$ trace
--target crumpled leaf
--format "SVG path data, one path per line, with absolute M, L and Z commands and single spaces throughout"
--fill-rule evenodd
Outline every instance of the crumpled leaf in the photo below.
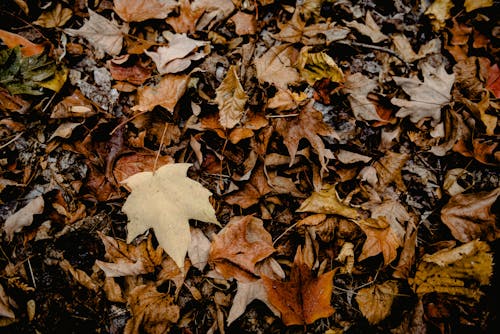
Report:
M 317 81 L 323 79 L 329 79 L 331 82 L 340 83 L 344 81 L 344 75 L 342 71 L 331 57 L 326 52 L 309 53 L 310 47 L 305 47 L 301 48 L 297 66 L 301 75 L 311 87 Z
M 89 9 L 89 19 L 85 21 L 85 24 L 79 29 L 66 29 L 63 31 L 72 36 L 78 36 L 86 38 L 95 48 L 103 51 L 113 56 L 118 55 L 121 51 L 123 43 L 123 36 L 128 33 L 129 28 L 127 24 L 120 26 L 115 22 L 107 20 L 106 18 Z
M 389 38 L 381 32 L 380 28 L 375 21 L 372 16 L 369 10 L 366 14 L 365 25 L 355 21 L 345 23 L 347 26 L 353 28 L 357 30 L 362 34 L 369 37 L 373 43 L 379 43 Z
M 21 231 L 23 227 L 30 226 L 33 221 L 33 215 L 40 214 L 44 211 L 44 200 L 42 196 L 38 196 L 30 201 L 29 203 L 15 213 L 9 216 L 4 223 L 3 230 L 6 234 L 7 240 L 12 240 L 14 233 Z
M 465 0 L 464 5 L 466 12 L 470 12 L 477 9 L 482 8 L 490 7 L 493 6 L 494 1 L 492 0 Z
M 394 299 L 398 292 L 398 283 L 390 280 L 380 284 L 374 284 L 368 287 L 363 288 L 358 291 L 355 298 L 361 312 L 371 325 L 377 324 L 386 318 L 391 313 L 391 309 Z
M 161 247 L 154 249 L 151 235 L 149 235 L 147 240 L 143 240 L 139 245 L 131 245 L 109 236 L 99 233 L 99 235 L 105 247 L 106 253 L 105 257 L 108 262 L 96 260 L 96 264 L 102 269 L 107 277 L 111 277 L 132 276 L 154 272 L 156 266 L 160 265 L 162 261 L 163 251 Z
M 173 73 L 181 72 L 185 70 L 190 66 L 192 61 L 201 59 L 208 54 L 203 50 L 198 50 L 199 48 L 208 44 L 208 42 L 194 40 L 186 36 L 186 34 L 176 34 L 168 33 L 166 36 L 169 42 L 169 46 L 160 46 L 155 52 L 145 51 L 146 54 L 155 62 L 157 69 L 160 74 Z
M 397 189 L 401 191 L 405 191 L 406 187 L 403 181 L 401 173 L 402 169 L 410 157 L 408 153 L 399 153 L 391 151 L 387 151 L 385 156 L 381 158 L 373 164 L 373 168 L 377 171 L 378 181 L 375 188 L 379 191 L 383 191 L 388 186 L 392 183 L 394 183 Z
M 150 111 L 157 106 L 162 106 L 173 114 L 174 108 L 179 100 L 184 94 L 186 91 L 190 76 L 187 74 L 184 75 L 168 74 L 163 76 L 157 85 L 140 87 L 138 89 L 138 104 L 131 109 L 135 111 Z
M 489 245 L 484 241 L 474 240 L 460 246 L 450 249 L 444 249 L 432 254 L 428 254 L 424 256 L 419 264 L 414 278 L 409 281 L 415 291 L 419 296 L 433 292 L 444 293 L 470 298 L 478 301 L 483 294 L 479 287 L 488 285 L 493 272 L 493 257 L 490 251 Z
M 437 31 L 445 27 L 446 20 L 450 18 L 450 10 L 454 5 L 451 0 L 436 0 L 429 6 L 425 12 L 425 15 L 429 16 L 431 20 L 434 30 Z
M 355 219 L 360 217 L 359 211 L 341 202 L 334 185 L 325 185 L 321 191 L 312 193 L 312 195 L 304 200 L 301 205 L 296 211 L 299 212 L 309 212 L 323 214 L 333 214 L 342 216 L 348 218 Z
M 165 293 L 158 292 L 154 286 L 146 285 L 141 285 L 134 288 L 130 293 L 128 297 L 127 303 L 130 309 L 131 317 L 127 322 L 124 329 L 124 334 L 135 334 L 141 332 L 151 334 L 162 334 L 170 332 L 170 326 L 178 321 L 180 316 L 180 307 L 174 304 L 174 298 Z
M 361 261 L 369 257 L 375 256 L 382 253 L 384 260 L 384 265 L 388 265 L 397 258 L 397 249 L 403 245 L 403 237 L 405 236 L 398 235 L 398 231 L 393 229 L 385 217 L 380 217 L 376 218 L 368 218 L 357 222 L 359 226 L 368 237 L 363 245 L 363 249 L 357 261 Z
M 335 131 L 323 121 L 323 115 L 313 107 L 314 101 L 312 100 L 300 110 L 298 117 L 292 119 L 288 118 L 278 118 L 275 122 L 276 131 L 284 138 L 284 143 L 287 148 L 290 155 L 290 167 L 294 162 L 300 140 L 304 138 L 307 139 L 318 155 L 322 167 L 322 171 L 325 171 L 329 159 L 334 159 L 334 155 L 330 150 L 326 148 L 320 136 L 327 136 L 333 138 L 337 137 Z
M 254 282 L 246 283 L 239 281 L 238 282 L 236 294 L 234 297 L 227 319 L 227 325 L 230 326 L 232 322 L 241 316 L 245 312 L 246 308 L 252 301 L 257 300 L 264 302 L 275 315 L 279 317 L 280 312 L 271 304 L 269 300 L 262 280 L 261 279 Z
M 129 221 L 127 228 L 127 242 L 130 243 L 135 237 L 153 227 L 158 243 L 180 268 L 184 267 L 184 259 L 191 240 L 189 225 L 189 219 L 195 219 L 219 225 L 213 208 L 208 199 L 211 193 L 197 182 L 185 176 L 190 165 L 186 163 L 164 165 L 155 172 L 144 172 L 138 173 L 121 182 L 132 190 L 124 204 L 122 210 L 127 214 Z
M 222 126 L 230 129 L 240 122 L 244 112 L 246 103 L 248 99 L 248 96 L 245 92 L 239 80 L 238 75 L 239 66 L 231 65 L 225 78 L 216 90 L 216 94 L 215 101 L 218 105 L 219 109 L 219 121 Z
M 198 7 L 196 1 L 192 3 L 188 0 L 179 0 L 180 6 L 179 16 L 174 16 L 167 18 L 166 21 L 169 25 L 171 25 L 176 33 L 194 33 L 196 30 L 196 24 L 205 11 L 205 7 Z
M 500 230 L 496 227 L 498 216 L 491 210 L 497 200 L 500 193 L 500 188 L 497 188 L 492 191 L 466 194 L 460 194 L 453 196 L 441 210 L 441 219 L 445 225 L 449 228 L 453 236 L 458 240 L 462 242 L 469 242 L 476 239 L 480 239 L 490 241 L 494 241 L 500 237 Z
M 376 81 L 360 73 L 355 73 L 348 76 L 344 85 L 343 92 L 349 94 L 348 98 L 354 115 L 357 120 L 374 121 L 378 121 L 382 120 L 378 114 L 375 105 L 367 98 L 368 94 L 376 89 L 377 85 Z
M 74 268 L 66 259 L 59 262 L 59 266 L 66 272 L 73 277 L 76 282 L 81 285 L 92 291 L 96 292 L 99 290 L 99 286 L 97 282 L 93 279 L 83 270 Z
M 229 222 L 213 239 L 209 257 L 209 262 L 215 266 L 216 271 L 226 278 L 233 277 L 240 281 L 245 282 L 255 281 L 259 274 L 256 270 L 256 264 L 265 259 L 275 252 L 272 242 L 272 237 L 263 226 L 262 220 L 252 216 L 238 216 L 232 217 Z
M 299 52 L 292 44 L 281 44 L 283 45 L 274 46 L 268 50 L 265 54 L 255 60 L 255 64 L 257 73 L 257 77 L 260 82 L 268 82 L 282 88 L 286 89 L 289 84 L 296 83 L 300 78 L 298 71 L 293 66 L 298 58 Z
M 174 0 L 114 0 L 114 10 L 125 22 L 141 22 L 150 19 L 165 19 L 177 6 L 177 2 Z
M 60 27 L 64 26 L 67 21 L 72 17 L 72 11 L 68 8 L 62 7 L 61 3 L 57 3 L 55 7 L 51 11 L 43 12 L 33 24 L 41 26 L 45 28 L 51 28 Z
M 264 276 L 262 279 L 267 292 L 268 298 L 271 303 L 281 314 L 282 320 L 286 326 L 310 324 L 318 319 L 331 316 L 336 310 L 330 305 L 331 296 L 333 289 L 333 278 L 335 271 L 331 271 L 314 278 L 311 268 L 304 263 L 302 252 L 299 246 L 297 250 L 291 272 L 289 281 L 277 281 Z
M 402 87 L 405 92 L 410 96 L 411 101 L 397 98 L 392 98 L 391 103 L 402 108 L 395 115 L 402 118 L 409 116 L 412 122 L 416 123 L 425 118 L 431 118 L 436 125 L 441 119 L 441 108 L 445 105 L 449 103 L 451 97 L 450 93 L 456 75 L 447 73 L 443 64 L 438 68 L 434 68 L 425 62 L 422 66 L 422 73 L 425 81 L 421 82 L 418 78 L 393 77 L 397 84 Z

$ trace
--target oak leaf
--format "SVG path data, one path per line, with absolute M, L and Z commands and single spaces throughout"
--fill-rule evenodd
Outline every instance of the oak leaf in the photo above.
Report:
M 165 19 L 177 6 L 177 2 L 174 0 L 114 0 L 114 10 L 124 21 L 129 22 L 135 21 L 136 22 L 141 22 L 150 19 Z
M 466 194 L 460 194 L 453 196 L 445 206 L 441 209 L 441 218 L 443 222 L 450 230 L 453 236 L 458 240 L 462 242 L 467 242 L 478 239 L 493 241 L 500 237 L 500 230 L 496 226 L 498 217 L 493 211 L 493 207 L 500 194 L 500 188 L 497 188 L 492 191 Z
M 336 310 L 330 305 L 331 296 L 333 289 L 333 281 L 334 271 L 331 271 L 314 278 L 311 268 L 304 263 L 302 252 L 300 246 L 295 256 L 294 262 L 292 267 L 289 281 L 279 281 L 263 276 L 263 280 L 269 300 L 274 307 L 279 310 L 284 324 L 288 326 L 295 325 L 311 324 L 318 319 L 331 316 Z
M 379 323 L 383 320 L 390 314 L 393 301 L 398 292 L 398 286 L 396 281 L 387 281 L 380 284 L 375 284 L 369 287 L 363 288 L 358 291 L 355 298 L 363 315 L 368 321 L 372 325 Z
M 182 75 L 168 74 L 163 76 L 161 80 L 157 85 L 141 87 L 138 90 L 138 104 L 132 108 L 132 110 L 143 111 L 150 111 L 156 106 L 162 106 L 172 113 L 177 103 L 186 91 L 190 76 L 188 75 Z
M 298 58 L 299 52 L 292 44 L 281 44 L 283 45 L 274 46 L 259 58 L 255 60 L 255 64 L 257 73 L 257 77 L 260 82 L 268 82 L 282 88 L 287 89 L 288 84 L 292 84 L 298 81 L 300 77 L 298 71 L 293 66 Z
M 233 277 L 240 281 L 247 282 L 255 281 L 259 274 L 256 270 L 256 264 L 265 259 L 275 252 L 272 242 L 272 237 L 263 226 L 263 221 L 252 216 L 237 216 L 232 218 L 229 222 L 213 239 L 209 257 L 209 262 L 215 266 L 216 271 L 226 278 Z
M 334 130 L 327 124 L 323 120 L 323 115 L 313 107 L 314 102 L 312 99 L 308 104 L 301 109 L 297 118 L 278 118 L 275 122 L 276 131 L 283 137 L 285 146 L 286 146 L 291 157 L 290 166 L 293 165 L 298 148 L 301 139 L 307 139 L 318 155 L 323 172 L 327 169 L 328 160 L 334 158 L 333 152 L 326 148 L 320 136 L 326 136 L 332 138 L 337 136 Z
M 123 36 L 127 33 L 129 28 L 127 24 L 120 26 L 115 22 L 107 20 L 106 18 L 89 9 L 89 18 L 80 29 L 66 29 L 63 31 L 72 36 L 78 36 L 86 38 L 95 48 L 103 51 L 113 56 L 118 55 L 121 51 L 123 43 Z
M 397 234 L 397 233 L 387 221 L 386 217 L 378 217 L 378 219 L 370 218 L 358 221 L 359 226 L 367 236 L 367 238 L 363 246 L 362 252 L 357 261 L 361 261 L 369 257 L 375 256 L 382 253 L 385 265 L 389 265 L 397 256 L 397 249 L 403 245 L 403 236 Z
M 343 203 L 340 199 L 334 185 L 325 185 L 321 191 L 312 192 L 311 196 L 305 199 L 297 210 L 297 212 L 309 212 L 321 214 L 333 214 L 353 219 L 359 218 L 360 216 L 359 212 L 355 209 Z
M 239 123 L 243 115 L 245 109 L 245 105 L 248 99 L 248 96 L 245 92 L 238 78 L 238 72 L 239 66 L 231 65 L 226 76 L 216 90 L 216 94 L 215 101 L 218 105 L 219 109 L 219 120 L 221 125 L 225 128 L 232 128 Z
M 191 241 L 189 219 L 195 219 L 219 225 L 213 208 L 209 201 L 210 191 L 206 189 L 197 182 L 185 176 L 190 165 L 186 163 L 164 165 L 155 172 L 142 172 L 133 175 L 122 182 L 132 190 L 124 204 L 122 209 L 127 215 L 129 219 L 127 238 L 129 244 L 135 237 L 151 228 L 155 230 L 155 235 L 160 245 L 179 267 L 184 267 L 184 259 Z

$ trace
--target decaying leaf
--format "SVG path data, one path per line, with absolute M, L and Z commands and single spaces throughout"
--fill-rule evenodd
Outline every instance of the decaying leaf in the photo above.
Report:
M 114 10 L 124 21 L 129 22 L 135 21 L 136 22 L 141 22 L 150 19 L 165 19 L 177 6 L 177 2 L 174 0 L 114 0 Z
M 333 214 L 353 219 L 359 218 L 360 216 L 359 212 L 355 209 L 341 202 L 334 185 L 325 185 L 321 191 L 317 192 L 313 192 L 311 196 L 305 199 L 302 203 L 297 212 L 309 212 L 323 214 Z
M 274 307 L 279 310 L 284 324 L 288 326 L 295 325 L 311 324 L 318 319 L 331 316 L 336 310 L 330 305 L 331 296 L 333 289 L 333 281 L 334 271 L 330 271 L 317 277 L 314 277 L 311 269 L 304 262 L 301 248 L 299 247 L 295 256 L 294 263 L 291 270 L 289 281 L 279 281 L 270 279 L 264 276 L 263 280 L 269 300 Z
M 266 176 L 265 177 L 263 166 L 260 165 L 254 169 L 253 173 L 248 182 L 246 182 L 242 189 L 234 193 L 229 194 L 225 199 L 226 202 L 233 205 L 236 204 L 243 208 L 247 208 L 258 203 L 261 198 L 268 194 L 272 192 L 272 189 L 268 183 Z
M 288 84 L 292 84 L 298 81 L 300 77 L 298 71 L 293 66 L 298 58 L 299 52 L 292 44 L 283 44 L 281 45 L 272 47 L 263 55 L 259 58 L 255 60 L 255 64 L 257 73 L 257 78 L 262 82 L 268 82 L 282 88 L 287 89 Z
M 63 31 L 72 36 L 80 36 L 86 38 L 95 48 L 103 51 L 113 56 L 117 55 L 121 52 L 123 41 L 123 37 L 128 31 L 128 25 L 119 26 L 117 23 L 108 20 L 104 17 L 89 9 L 89 18 L 80 29 L 66 29 Z
M 44 211 L 44 200 L 42 196 L 38 196 L 30 201 L 27 205 L 22 208 L 15 213 L 9 216 L 6 220 L 3 227 L 3 231 L 5 232 L 7 240 L 12 240 L 14 233 L 21 231 L 23 227 L 31 225 L 33 221 L 33 215 L 40 214 Z
M 124 180 L 123 184 L 130 188 L 131 192 L 122 208 L 129 218 L 129 222 L 127 230 L 127 242 L 130 243 L 135 237 L 153 227 L 159 244 L 174 260 L 178 266 L 182 268 L 184 264 L 184 259 L 191 240 L 188 219 L 195 219 L 219 225 L 213 208 L 208 200 L 211 193 L 195 181 L 185 176 L 191 164 L 181 163 L 164 165 L 155 172 L 144 172 L 138 173 Z
M 394 183 L 399 190 L 404 191 L 407 189 L 403 181 L 401 173 L 402 169 L 410 157 L 408 153 L 397 153 L 392 151 L 388 151 L 385 156 L 381 158 L 376 162 L 373 165 L 377 173 L 378 178 L 377 189 L 383 191 L 386 187 L 392 183 Z
M 225 128 L 232 128 L 239 123 L 243 115 L 245 109 L 245 105 L 248 99 L 248 95 L 245 92 L 239 80 L 238 75 L 239 66 L 232 65 L 229 69 L 226 76 L 217 89 L 215 101 L 218 105 L 219 109 L 219 120 L 221 125 Z
M 131 110 L 144 111 L 150 111 L 156 106 L 161 106 L 173 113 L 174 108 L 179 100 L 184 94 L 187 88 L 190 76 L 186 74 L 186 75 L 167 74 L 163 76 L 159 83 L 153 86 L 146 86 L 138 88 L 138 105 L 134 106 Z
M 454 5 L 451 0 L 436 0 L 426 9 L 425 13 L 432 21 L 433 27 L 435 31 L 439 31 L 440 29 L 444 28 L 446 20 L 450 18 L 450 10 Z
M 464 5 L 466 12 L 470 12 L 477 9 L 482 8 L 490 7 L 493 5 L 494 1 L 492 0 L 465 0 Z
M 416 293 L 420 295 L 435 292 L 461 296 L 470 298 L 478 301 L 483 294 L 479 286 L 489 285 L 493 267 L 493 258 L 487 243 L 479 240 L 474 240 L 460 246 L 450 249 L 445 249 L 430 255 L 425 255 L 419 264 L 414 279 L 410 280 Z
M 497 188 L 492 191 L 466 194 L 458 194 L 452 197 L 446 205 L 441 209 L 441 218 L 443 222 L 450 230 L 453 236 L 458 240 L 462 242 L 469 242 L 473 240 L 478 239 L 493 241 L 500 237 L 500 230 L 496 226 L 498 218 L 492 209 L 500 194 L 500 188 Z
M 326 52 L 313 53 L 309 53 L 310 47 L 305 47 L 301 49 L 297 66 L 303 79 L 305 79 L 308 84 L 312 86 L 317 81 L 323 79 L 329 79 L 331 82 L 340 83 L 344 81 L 344 75 L 342 71 L 331 57 Z
M 369 257 L 382 253 L 385 265 L 389 265 L 397 256 L 397 249 L 403 245 L 403 236 L 399 235 L 390 225 L 385 217 L 380 217 L 376 219 L 370 218 L 358 222 L 359 227 L 363 230 L 367 237 L 360 255 L 357 261 L 361 261 Z
M 130 293 L 128 297 L 127 303 L 130 308 L 131 317 L 127 322 L 124 329 L 124 334 L 133 334 L 143 332 L 153 334 L 161 334 L 168 333 L 171 325 L 178 322 L 180 315 L 180 308 L 173 303 L 173 297 L 165 293 L 158 292 L 154 286 L 145 285 L 141 285 L 134 288 Z
M 396 281 L 387 281 L 380 284 L 376 284 L 359 290 L 355 298 L 363 315 L 368 321 L 371 324 L 377 324 L 386 318 L 391 312 L 393 301 L 398 292 L 398 285 Z
M 65 24 L 72 16 L 72 11 L 68 8 L 62 6 L 61 3 L 57 3 L 55 7 L 51 10 L 47 12 L 42 13 L 38 18 L 38 19 L 32 23 L 46 28 L 63 27 Z
M 262 220 L 251 216 L 239 216 L 232 217 L 228 224 L 214 237 L 210 251 L 209 262 L 213 264 L 218 272 L 226 278 L 234 277 L 240 281 L 245 282 L 255 281 L 259 273 L 256 272 L 256 264 L 268 257 L 275 252 L 272 242 L 272 236 L 264 229 Z

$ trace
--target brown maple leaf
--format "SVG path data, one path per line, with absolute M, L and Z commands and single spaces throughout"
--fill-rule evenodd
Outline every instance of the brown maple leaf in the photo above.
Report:
M 293 164 L 298 148 L 300 140 L 304 138 L 308 140 L 311 145 L 317 152 L 322 167 L 322 171 L 325 171 L 329 159 L 333 159 L 334 155 L 330 150 L 326 148 L 320 136 L 336 137 L 334 130 L 324 122 L 322 113 L 313 108 L 314 101 L 312 99 L 307 105 L 300 110 L 298 117 L 293 119 L 287 118 L 278 118 L 275 122 L 276 131 L 284 138 L 284 142 L 289 152 L 291 159 L 290 166 Z
M 385 217 L 379 217 L 376 219 L 370 218 L 360 221 L 359 225 L 362 230 L 366 234 L 367 238 L 363 246 L 362 252 L 357 261 L 361 261 L 369 257 L 377 255 L 381 253 L 383 254 L 384 264 L 387 265 L 391 263 L 397 256 L 397 248 L 403 245 L 403 241 L 391 227 L 391 226 L 387 221 Z
M 286 326 L 297 325 L 310 324 L 318 319 L 331 316 L 336 310 L 330 305 L 331 296 L 333 288 L 333 278 L 335 271 L 330 271 L 317 277 L 313 277 L 312 270 L 304 262 L 301 248 L 299 247 L 296 254 L 290 276 L 290 280 L 285 282 L 274 280 L 264 276 L 263 281 L 271 304 L 280 311 L 282 319 Z
M 180 11 L 178 16 L 166 18 L 166 22 L 172 26 L 176 33 L 192 33 L 196 31 L 196 24 L 199 19 L 205 11 L 205 9 L 197 7 L 190 3 L 190 0 L 182 0 L 180 3 Z
M 244 185 L 242 189 L 233 194 L 229 194 L 225 199 L 226 202 L 232 205 L 239 205 L 240 207 L 245 209 L 259 202 L 260 198 L 270 193 L 272 189 L 269 185 L 265 175 L 264 174 L 264 170 L 262 165 L 261 165 L 255 169 L 249 181 Z
M 272 244 L 272 237 L 263 226 L 263 221 L 252 216 L 238 216 L 232 218 L 228 224 L 214 237 L 211 247 L 209 258 L 209 263 L 215 265 L 216 270 L 226 278 L 233 277 L 241 281 L 245 282 L 256 281 L 258 274 L 256 268 L 256 264 L 270 256 L 275 250 Z

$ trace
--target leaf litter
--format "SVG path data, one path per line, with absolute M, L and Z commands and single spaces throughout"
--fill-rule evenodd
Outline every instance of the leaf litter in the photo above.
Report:
M 358 1 L 190 0 L 62 2 L 9 0 L 0 5 L 4 18 L 0 26 L 0 155 L 0 226 L 1 233 L 0 330 L 9 332 L 156 333 L 178 332 L 299 333 L 419 333 L 490 332 L 496 321 L 497 280 L 499 165 L 498 137 L 499 75 L 497 4 L 492 1 L 451 1 L 404 2 Z

